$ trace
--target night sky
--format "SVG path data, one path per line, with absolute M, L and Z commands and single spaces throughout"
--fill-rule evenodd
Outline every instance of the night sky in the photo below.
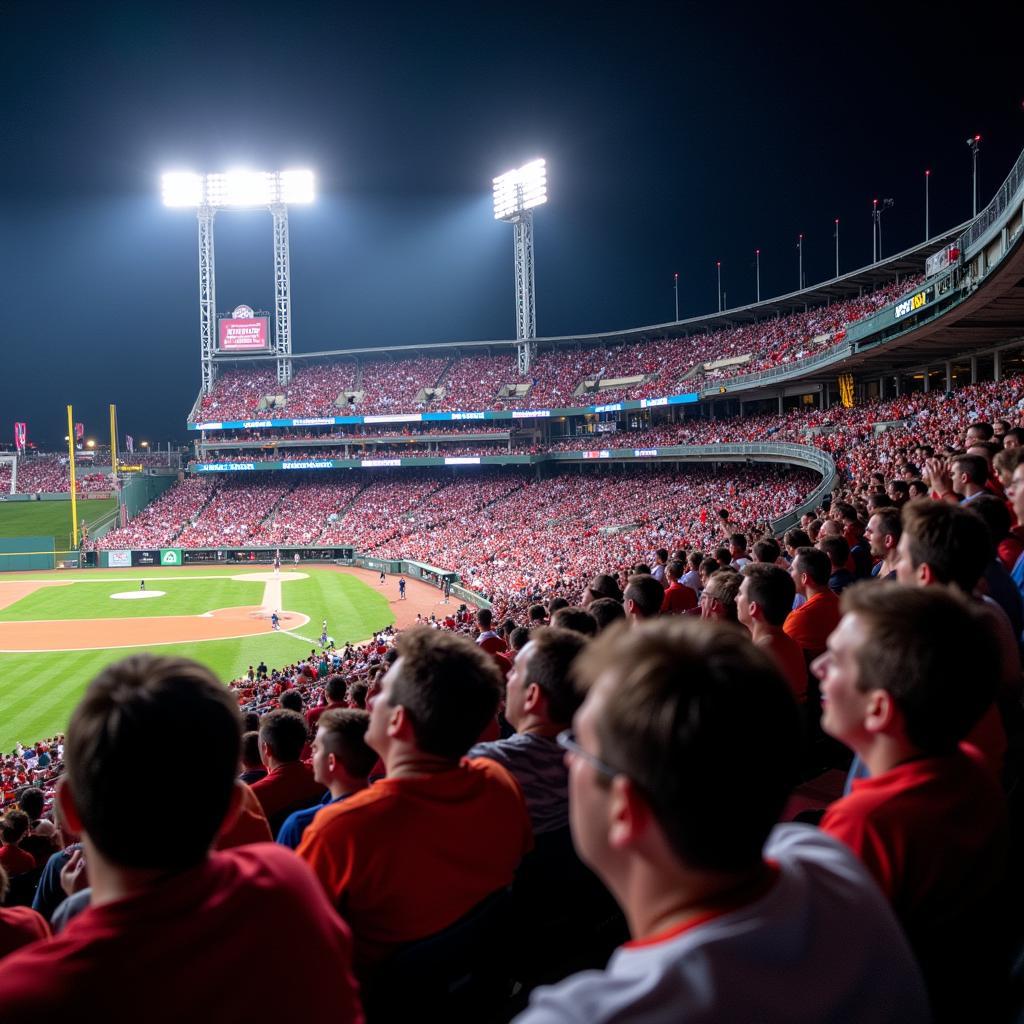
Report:
M 194 214 L 160 205 L 161 171 L 310 166 L 317 174 L 318 202 L 290 210 L 294 351 L 514 336 L 512 228 L 491 218 L 491 178 L 538 155 L 548 159 L 550 201 L 535 217 L 538 333 L 552 336 L 668 321 L 674 316 L 672 275 L 679 271 L 681 317 L 714 310 L 716 258 L 730 306 L 753 301 L 753 249 L 761 247 L 762 298 L 796 288 L 798 232 L 805 234 L 804 264 L 808 283 L 833 276 L 833 218 L 841 218 L 841 269 L 849 270 L 871 261 L 871 198 L 894 198 L 883 220 L 883 249 L 892 254 L 924 235 L 924 169 L 930 167 L 932 231 L 954 225 L 970 215 L 970 134 L 982 133 L 981 194 L 985 204 L 1024 146 L 1021 3 L 919 4 L 440 4 L 86 3 L 0 2 L 0 222 L 4 357 L 0 386 L 0 441 L 9 442 L 13 420 L 27 420 L 30 439 L 53 446 L 64 436 L 64 406 L 72 401 L 89 434 L 105 440 L 107 403 L 118 403 L 122 430 L 155 442 L 185 440 L 184 420 L 199 387 L 196 228 Z M 242 302 L 269 310 L 273 301 L 271 220 L 267 213 L 221 213 L 216 222 L 218 308 L 223 312 Z

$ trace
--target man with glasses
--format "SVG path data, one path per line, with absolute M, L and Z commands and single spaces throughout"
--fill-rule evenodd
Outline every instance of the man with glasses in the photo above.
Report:
M 768 655 L 727 626 L 675 617 L 602 634 L 577 660 L 574 673 L 588 694 L 574 721 L 575 733 L 559 736 L 568 751 L 571 825 L 577 852 L 609 888 L 624 911 L 633 938 L 615 953 L 604 971 L 589 971 L 536 991 L 519 1024 L 699 1021 L 789 1022 L 799 1019 L 913 1023 L 929 1019 L 921 977 L 893 914 L 867 872 L 843 845 L 807 825 L 775 826 L 797 772 L 801 722 L 791 694 Z

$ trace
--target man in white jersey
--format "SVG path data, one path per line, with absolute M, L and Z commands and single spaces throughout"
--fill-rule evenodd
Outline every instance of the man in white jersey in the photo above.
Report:
M 712 1022 L 906 1024 L 930 1019 L 924 985 L 904 936 L 878 887 L 849 851 L 809 825 L 775 826 L 795 777 L 800 744 L 800 718 L 787 686 L 766 654 L 726 625 L 678 617 L 605 631 L 577 660 L 574 673 L 588 695 L 574 719 L 575 733 L 559 737 L 569 753 L 570 822 L 578 854 L 603 880 L 624 911 L 633 938 L 615 953 L 604 971 L 588 971 L 535 991 L 518 1024 Z

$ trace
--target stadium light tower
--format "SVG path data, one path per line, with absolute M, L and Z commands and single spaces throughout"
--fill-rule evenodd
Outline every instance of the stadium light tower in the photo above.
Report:
M 200 286 L 199 290 L 202 382 L 203 394 L 211 392 L 215 375 L 214 357 L 216 350 L 216 299 L 214 237 L 214 217 L 219 209 L 241 210 L 267 208 L 273 214 L 275 313 L 274 352 L 277 358 L 277 379 L 279 384 L 288 384 L 291 374 L 290 268 L 288 205 L 312 203 L 314 196 L 313 171 L 296 169 L 274 172 L 240 170 L 202 175 L 188 172 L 164 173 L 162 180 L 163 201 L 166 206 L 196 208 L 198 221 Z
M 536 159 L 514 170 L 509 171 L 493 179 L 494 218 L 514 225 L 517 339 L 520 343 L 518 347 L 518 367 L 521 374 L 527 373 L 532 364 L 535 351 L 536 323 L 533 230 L 533 208 L 547 202 L 546 164 L 544 159 Z

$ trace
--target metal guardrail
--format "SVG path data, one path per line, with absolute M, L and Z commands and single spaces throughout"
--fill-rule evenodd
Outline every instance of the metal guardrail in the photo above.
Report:
M 1005 211 L 1012 206 L 1019 193 L 1024 189 L 1024 152 L 1022 152 L 1008 175 L 990 202 L 977 216 L 956 243 L 962 254 L 966 254 L 969 248 L 978 242 L 991 226 L 996 223 Z
M 852 346 L 848 343 L 839 343 L 816 355 L 804 357 L 772 369 L 730 378 L 724 378 L 719 384 L 700 389 L 701 399 L 714 398 L 722 394 L 745 389 L 771 380 L 788 378 L 800 374 L 805 370 L 847 358 L 852 352 Z

